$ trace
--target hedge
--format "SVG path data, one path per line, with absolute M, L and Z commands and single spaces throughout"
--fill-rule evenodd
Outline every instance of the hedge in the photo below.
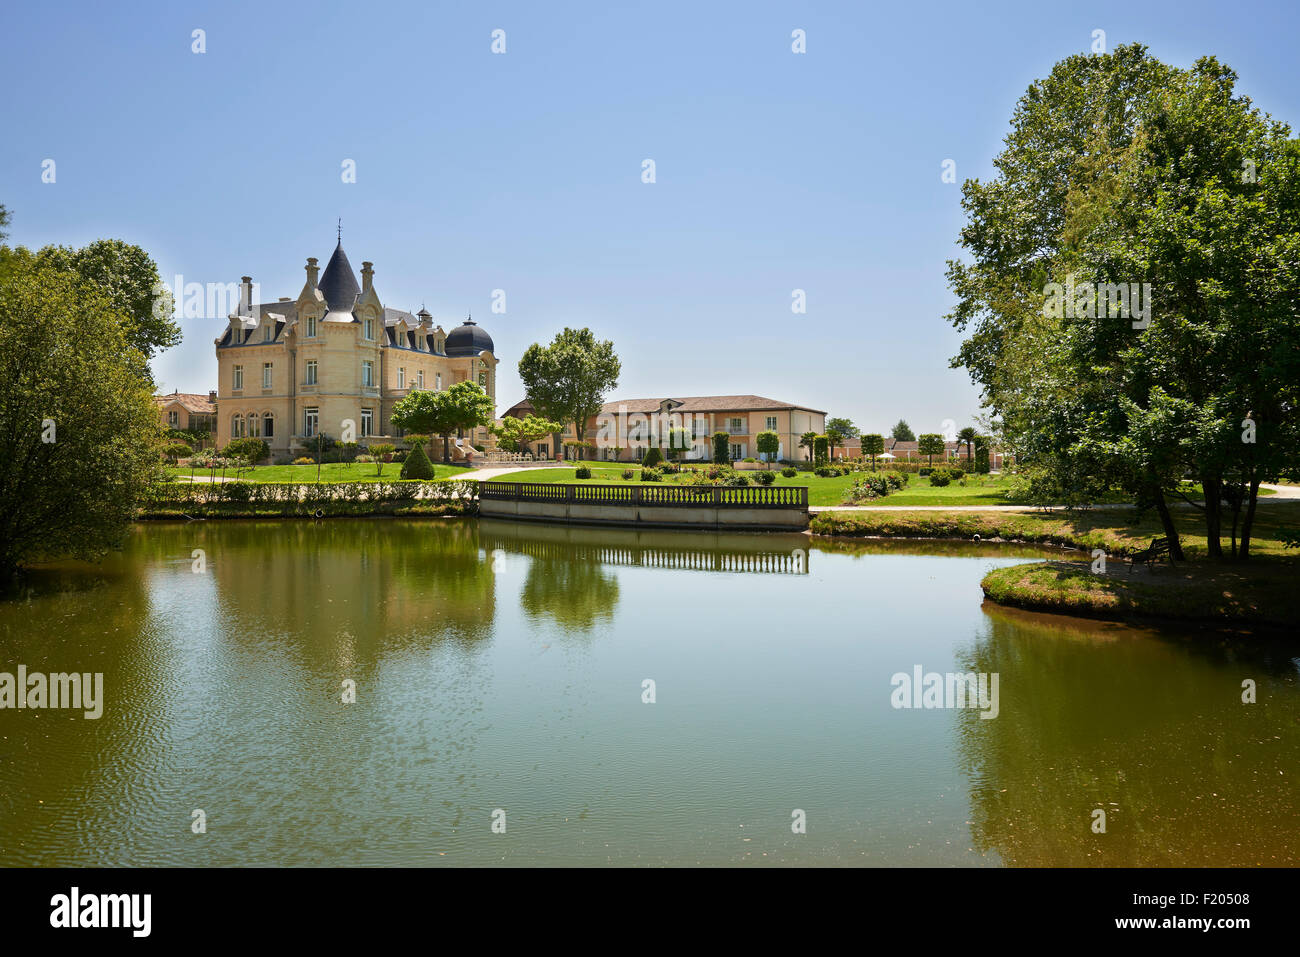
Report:
M 141 518 L 278 516 L 293 517 L 313 517 L 416 514 L 476 514 L 479 485 L 478 481 L 450 479 L 441 481 L 404 481 L 325 483 L 259 483 L 236 481 L 217 483 L 161 483 L 149 488 L 139 513 Z

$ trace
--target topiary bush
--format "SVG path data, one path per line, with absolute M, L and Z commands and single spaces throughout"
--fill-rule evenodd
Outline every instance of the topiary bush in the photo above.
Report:
M 402 479 L 428 480 L 434 478 L 435 471 L 427 456 L 422 445 L 416 444 L 411 450 L 402 465 L 400 474 Z
M 798 469 L 791 467 L 787 467 L 781 470 L 782 477 L 793 478 L 799 474 Z
M 934 468 L 929 475 L 929 481 L 931 486 L 936 487 L 941 487 L 948 486 L 951 482 L 953 478 L 951 471 L 945 468 Z
M 650 446 L 645 455 L 642 463 L 643 467 L 652 468 L 660 464 L 663 458 L 662 453 L 657 446 Z
M 754 477 L 757 484 L 765 486 L 771 485 L 775 482 L 776 474 L 770 471 L 762 471 L 755 473 Z
M 622 479 L 626 481 L 630 480 L 635 476 L 634 470 L 630 469 L 624 469 L 621 474 Z
M 586 465 L 578 465 L 575 470 L 575 479 L 592 479 L 592 471 L 590 467 Z

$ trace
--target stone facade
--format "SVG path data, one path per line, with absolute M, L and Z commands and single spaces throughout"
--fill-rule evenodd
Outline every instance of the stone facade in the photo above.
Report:
M 242 277 L 239 308 L 222 336 L 215 341 L 219 372 L 217 448 L 240 436 L 265 437 L 275 457 L 284 457 L 308 449 L 316 434 L 368 444 L 401 440 L 389 423 L 394 404 L 412 390 L 442 390 L 467 379 L 479 383 L 495 401 L 497 359 L 491 337 L 470 319 L 447 335 L 424 308 L 415 314 L 384 306 L 375 289 L 373 264 L 363 261 L 360 285 L 340 243 L 320 276 L 316 258 L 306 259 L 306 282 L 296 299 L 282 298 L 272 303 L 252 303 L 252 278 Z M 488 445 L 491 437 L 485 427 L 464 438 L 472 444 Z

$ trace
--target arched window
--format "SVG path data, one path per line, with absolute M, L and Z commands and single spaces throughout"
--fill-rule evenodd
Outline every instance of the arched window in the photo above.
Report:
M 263 416 L 263 437 L 269 439 L 274 437 L 274 415 L 267 411 Z
M 244 436 L 244 420 L 242 415 L 236 414 L 231 418 L 231 427 L 230 436 L 233 440 Z
M 247 419 L 247 432 L 249 437 L 260 437 L 260 417 L 255 413 L 250 413 Z

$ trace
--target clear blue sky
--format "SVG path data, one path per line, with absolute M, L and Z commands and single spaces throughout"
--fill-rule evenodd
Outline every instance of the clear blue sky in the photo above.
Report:
M 267 299 L 298 295 L 306 256 L 329 257 L 339 216 L 352 265 L 374 260 L 378 292 L 389 306 L 429 309 L 448 331 L 470 311 L 494 337 L 501 365 L 499 411 L 521 396 L 514 365 L 523 349 L 569 324 L 614 340 L 624 369 L 617 397 L 755 392 L 821 408 L 877 432 L 905 416 L 916 431 L 939 431 L 944 418 L 966 425 L 979 403 L 965 372 L 947 368 L 959 338 L 943 319 L 952 301 L 942 276 L 961 224 L 960 186 L 941 183 L 941 163 L 953 158 L 959 179 L 988 176 L 1017 97 L 1060 58 L 1090 48 L 1093 29 L 1104 29 L 1109 47 L 1137 40 L 1176 65 L 1213 53 L 1240 73 L 1242 90 L 1277 118 L 1300 126 L 1300 7 L 1295 3 L 748 3 L 141 3 L 7 4 L 0 18 L 0 62 L 4 86 L 0 200 L 13 212 L 10 243 L 80 245 L 106 235 L 141 244 L 169 279 L 225 283 L 250 273 Z M 213 341 L 224 321 L 184 319 L 185 342 L 154 361 L 163 388 L 200 392 L 216 386 Z M 506 290 L 507 314 L 490 314 L 491 291 Z M 807 292 L 807 314 L 791 314 L 791 290 Z M 806 30 L 807 54 L 790 52 L 793 29 Z M 492 55 L 490 34 L 505 29 L 507 53 Z M 657 162 L 657 183 L 640 182 L 645 157 Z M 206 54 L 191 53 L 191 32 L 206 30 Z M 57 182 L 41 183 L 41 163 L 56 160 Z M 343 160 L 356 160 L 357 183 L 341 182 Z

